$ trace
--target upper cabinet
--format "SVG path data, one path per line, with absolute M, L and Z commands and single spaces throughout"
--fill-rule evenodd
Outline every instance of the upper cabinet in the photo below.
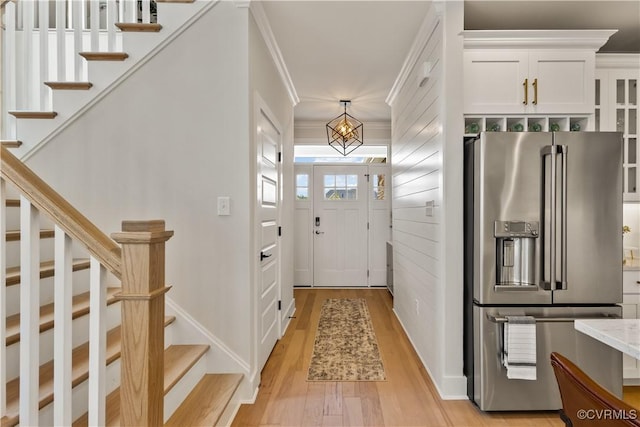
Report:
M 640 89 L 637 85 L 640 81 L 640 55 L 604 54 L 598 54 L 596 61 L 595 104 L 595 130 L 621 132 L 624 144 L 623 157 L 623 171 L 624 201 L 640 202 L 640 149 L 639 144 L 640 130 L 640 111 L 638 103 L 640 96 Z
M 593 114 L 594 108 L 595 53 L 615 31 L 605 30 L 517 31 L 464 31 L 464 114 L 537 114 L 541 115 L 558 114 Z

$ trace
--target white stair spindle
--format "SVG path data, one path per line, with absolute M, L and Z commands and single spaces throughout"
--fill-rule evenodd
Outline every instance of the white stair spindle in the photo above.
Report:
M 90 265 L 90 303 L 89 372 L 89 391 L 88 426 L 104 426 L 106 413 L 106 315 L 106 269 L 92 255 Z
M 5 5 L 4 24 L 5 26 L 3 52 L 4 59 L 3 78 L 3 87 L 5 111 L 17 110 L 16 90 L 17 86 L 17 69 L 18 63 L 17 59 L 16 38 L 16 3 L 10 2 Z M 7 139 L 16 139 L 16 118 L 6 113 L 2 121 L 4 129 L 3 136 Z
M 83 43 L 83 32 L 84 24 L 83 26 L 84 14 L 84 1 L 71 1 L 70 6 L 72 10 L 72 25 L 74 33 L 74 43 L 73 41 L 74 49 L 74 81 L 83 81 L 83 58 L 78 54 L 84 50 Z
M 125 4 L 125 13 L 124 22 L 128 22 L 133 23 L 137 22 L 137 14 L 138 10 L 137 4 L 137 0 L 122 0 Z
M 55 270 L 54 281 L 54 367 L 54 426 L 67 426 L 72 424 L 72 308 L 72 299 L 73 295 L 72 282 L 72 240 L 60 227 L 55 225 L 54 266 Z
M 38 86 L 40 87 L 39 102 L 39 110 L 44 111 L 51 110 L 50 99 L 50 93 L 51 89 L 42 83 L 49 80 L 49 4 L 48 0 L 41 0 L 38 2 L 39 26 L 39 43 L 40 47 L 39 68 L 39 74 Z
M 145 23 L 150 23 L 150 17 L 151 19 L 150 10 L 150 0 L 141 0 L 142 16 L 142 22 Z
M 0 239 L 0 343 L 6 343 L 6 267 L 6 238 Z M 6 415 L 6 345 L 0 345 L 0 418 Z M 0 178 L 0 236 L 6 236 L 6 185 L 4 179 Z
M 99 33 L 100 11 L 100 4 L 99 0 L 90 0 L 90 11 L 89 9 L 90 17 L 90 41 L 91 51 L 96 52 L 100 51 L 99 40 Z
M 56 45 L 57 67 L 57 72 L 56 81 L 67 81 L 66 70 L 66 37 L 67 17 L 66 2 L 58 1 L 55 6 L 56 16 L 55 24 L 56 26 Z
M 30 1 L 23 2 L 23 18 L 22 25 L 23 29 L 22 34 L 24 48 L 21 53 L 21 66 L 23 78 L 19 90 L 18 99 L 22 100 L 21 104 L 21 108 L 26 110 L 32 108 L 34 95 L 33 94 L 34 90 L 33 61 L 35 59 L 33 55 L 34 50 L 33 47 L 34 11 L 34 2 Z
M 20 370 L 20 405 L 19 410 L 20 424 L 24 426 L 34 426 L 39 425 L 39 344 L 40 281 L 39 272 L 40 256 L 39 237 L 39 213 L 26 197 L 20 196 L 20 228 L 21 232 L 20 249 Z
M 107 20 L 107 51 L 112 52 L 116 51 L 116 26 L 115 26 L 117 14 L 117 5 L 115 0 L 107 0 Z

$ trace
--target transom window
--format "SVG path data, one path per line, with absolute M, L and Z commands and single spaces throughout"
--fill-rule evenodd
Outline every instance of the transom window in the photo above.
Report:
M 324 175 L 324 200 L 357 200 L 358 198 L 357 190 L 358 182 L 358 175 L 335 174 L 337 175 Z

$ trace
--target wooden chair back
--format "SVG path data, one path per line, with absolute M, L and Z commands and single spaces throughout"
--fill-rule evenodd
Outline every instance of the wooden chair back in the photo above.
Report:
M 609 427 L 640 426 L 640 410 L 633 407 L 621 400 L 596 382 L 572 362 L 560 354 L 553 352 L 550 357 L 560 392 L 563 408 L 560 416 L 568 426 L 579 427 L 591 427 L 604 426 Z

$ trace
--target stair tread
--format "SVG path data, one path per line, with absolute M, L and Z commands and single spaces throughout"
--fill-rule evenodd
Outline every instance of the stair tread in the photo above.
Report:
M 80 52 L 79 54 L 87 60 L 100 61 L 123 61 L 130 56 L 126 53 L 122 52 Z
M 28 119 L 52 119 L 57 116 L 57 112 L 53 111 L 42 111 L 20 110 L 15 110 L 7 112 L 17 118 Z
M 165 424 L 165 427 L 196 426 L 214 426 L 217 422 L 234 394 L 242 379 L 243 374 L 206 374 L 195 387 Z
M 68 82 L 52 81 L 48 81 L 43 83 L 53 89 L 62 90 L 87 90 L 91 88 L 93 84 L 89 82 Z
M 21 279 L 20 272 L 20 266 L 6 268 L 6 285 L 9 286 L 19 284 Z M 40 264 L 40 279 L 51 277 L 53 276 L 55 271 L 54 266 L 54 261 L 45 261 Z M 76 271 L 88 269 L 90 266 L 90 260 L 83 258 L 81 259 L 74 259 L 72 263 L 72 271 Z
M 72 388 L 85 381 L 88 377 L 89 349 L 89 343 L 87 342 L 73 349 L 72 358 Z M 15 378 L 7 383 L 6 397 L 7 396 L 6 416 L 2 418 L 2 426 L 11 426 L 16 425 L 19 421 L 19 378 Z M 53 361 L 50 361 L 40 366 L 40 372 L 39 407 L 42 408 L 53 401 Z M 120 357 L 120 325 L 107 332 L 106 365 L 112 363 Z M 165 316 L 165 327 L 176 319 L 172 316 Z
M 164 394 L 166 394 L 184 375 L 206 352 L 210 347 L 207 345 L 173 345 L 164 350 Z M 107 396 L 106 409 L 106 426 L 120 426 L 120 404 L 119 387 Z M 79 427 L 86 426 L 88 421 L 86 413 L 73 423 L 73 427 Z
M 20 200 L 18 199 L 7 199 L 6 202 L 6 206 L 9 207 L 20 207 Z
M 20 230 L 11 230 L 6 232 L 6 240 L 7 242 L 12 241 L 19 241 L 20 239 L 20 234 L 21 236 Z M 40 239 L 44 239 L 53 238 L 55 235 L 55 231 L 52 229 L 42 229 L 40 232 Z
M 6 346 L 13 344 L 20 340 L 20 313 L 7 317 L 6 322 Z M 89 313 L 89 304 L 90 292 L 74 295 L 72 305 L 72 318 L 75 319 Z M 44 305 L 40 307 L 40 333 L 54 328 L 54 303 Z M 115 287 L 109 287 L 107 290 L 107 299 L 106 304 L 110 305 L 118 301 L 114 294 L 121 291 L 121 288 Z
M 162 25 L 155 23 L 118 23 L 114 24 L 123 32 L 158 32 L 162 29 Z
M 0 143 L 3 146 L 9 148 L 18 148 L 22 145 L 22 141 L 18 140 L 2 140 Z

